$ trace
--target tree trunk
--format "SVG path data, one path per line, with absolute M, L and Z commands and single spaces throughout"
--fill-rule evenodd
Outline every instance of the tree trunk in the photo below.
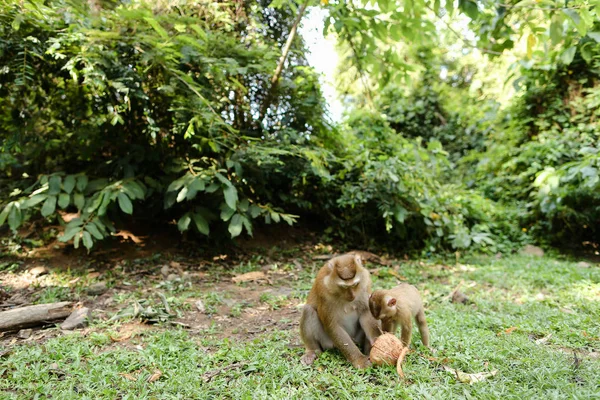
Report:
M 42 304 L 18 308 L 6 311 L 0 312 L 0 331 L 10 331 L 44 324 L 54 320 L 66 318 L 70 315 L 73 309 L 71 302 L 60 302 L 58 303 Z
M 290 50 L 291 46 L 296 35 L 297 29 L 307 6 L 310 0 L 306 0 L 300 8 L 291 29 L 277 66 L 271 79 L 271 85 L 260 110 L 259 119 L 259 124 L 263 120 L 269 107 L 272 104 L 275 91 L 282 73 L 284 65 Z

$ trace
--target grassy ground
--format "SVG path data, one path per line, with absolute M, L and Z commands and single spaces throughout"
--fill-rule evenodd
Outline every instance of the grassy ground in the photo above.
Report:
M 354 370 L 336 351 L 323 354 L 312 368 L 299 365 L 302 349 L 298 332 L 299 308 L 311 284 L 312 275 L 322 262 L 290 252 L 232 260 L 222 259 L 204 263 L 180 258 L 170 266 L 181 275 L 165 279 L 165 255 L 151 255 L 120 263 L 107 270 L 85 260 L 68 268 L 51 268 L 49 275 L 31 280 L 24 271 L 27 264 L 3 263 L 0 276 L 13 299 L 21 291 L 34 303 L 70 299 L 96 308 L 95 319 L 88 328 L 68 334 L 52 327 L 35 331 L 28 340 L 5 334 L 0 345 L 0 399 L 60 398 L 184 399 L 319 398 L 351 399 L 364 398 L 512 398 L 585 399 L 600 398 L 600 269 L 597 265 L 523 256 L 471 258 L 458 264 L 392 260 L 390 267 L 370 263 L 375 288 L 388 288 L 407 280 L 419 288 L 426 303 L 426 313 L 435 352 L 430 352 L 421 345 L 418 333 L 413 334 L 413 351 L 407 356 L 404 367 L 406 380 L 400 380 L 392 367 L 373 368 L 363 371 Z M 144 308 L 151 304 L 157 324 L 150 325 L 130 317 L 109 321 L 112 316 L 132 310 L 136 301 Z M 472 385 L 460 382 L 444 366 L 468 373 L 498 371 L 496 376 Z M 267 271 L 268 281 L 233 283 L 230 277 L 254 270 Z M 85 287 L 102 278 L 110 289 L 100 296 L 87 295 Z M 450 295 L 457 286 L 471 301 L 467 304 L 451 303 Z M 156 292 L 165 293 L 171 314 L 166 311 Z M 202 300 L 205 312 L 196 310 L 196 301 Z M 29 278 L 29 285 L 18 285 Z

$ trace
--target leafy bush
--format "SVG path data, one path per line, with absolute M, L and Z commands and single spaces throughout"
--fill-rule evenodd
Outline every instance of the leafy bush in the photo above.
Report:
M 453 142 L 448 126 L 428 137 L 425 146 L 415 136 L 424 116 L 438 99 L 396 112 L 395 116 L 408 115 L 403 130 L 416 132 L 402 137 L 380 113 L 355 110 L 343 127 L 329 127 L 324 117 L 325 106 L 316 75 L 306 64 L 302 40 L 296 40 L 278 87 L 271 91 L 270 80 L 295 14 L 268 6 L 268 1 L 235 3 L 180 1 L 177 6 L 151 5 L 136 1 L 92 9 L 84 2 L 34 0 L 0 5 L 0 60 L 5 67 L 0 71 L 0 169 L 9 177 L 2 182 L 4 204 L 0 212 L 0 222 L 15 231 L 24 223 L 39 217 L 66 225 L 60 239 L 90 248 L 121 225 L 129 223 L 128 215 L 143 214 L 161 223 L 175 220 L 180 231 L 191 230 L 209 237 L 236 237 L 244 232 L 251 235 L 257 221 L 294 223 L 299 215 L 319 220 L 328 230 L 352 243 L 385 242 L 397 247 L 457 248 L 478 247 L 493 251 L 504 246 L 506 238 L 515 238 L 515 228 L 500 217 L 501 208 L 463 185 L 446 179 L 451 164 L 439 140 Z M 464 125 L 457 115 L 452 126 Z
M 291 57 L 292 66 L 285 73 L 277 93 L 282 100 L 267 109 L 267 128 L 263 130 L 252 108 L 263 100 L 266 85 L 279 56 L 272 33 L 288 23 L 293 14 L 277 20 L 277 9 L 266 15 L 248 6 L 241 11 L 226 4 L 195 5 L 193 1 L 157 11 L 135 1 L 128 7 L 104 8 L 95 13 L 81 2 L 57 1 L 2 4 L 0 55 L 4 67 L 0 73 L 0 126 L 2 138 L 0 166 L 11 179 L 3 182 L 12 196 L 2 210 L 0 224 L 7 220 L 13 231 L 38 212 L 45 218 L 57 219 L 62 210 L 79 212 L 79 216 L 68 223 L 62 240 L 74 239 L 75 247 L 81 238 L 87 249 L 113 229 L 111 221 L 120 213 L 131 214 L 135 203 L 155 214 L 162 205 L 169 211 L 162 217 L 176 216 L 180 231 L 192 228 L 208 236 L 211 224 L 225 225 L 232 237 L 252 230 L 251 220 L 263 216 L 266 222 L 282 220 L 291 223 L 296 218 L 265 202 L 247 183 L 243 162 L 256 163 L 283 140 L 292 143 L 303 141 L 322 124 L 323 102 L 314 72 L 304 67 L 301 49 L 295 49 Z M 245 24 L 256 24 L 247 30 Z
M 556 70 L 538 69 L 527 70 L 521 83 L 526 89 L 521 98 L 517 100 L 509 111 L 511 120 L 504 131 L 500 130 L 488 144 L 487 152 L 472 155 L 480 160 L 474 178 L 489 197 L 512 204 L 521 209 L 520 222 L 534 233 L 551 241 L 561 242 L 585 239 L 596 240 L 598 234 L 599 208 L 597 165 L 598 141 L 600 137 L 600 127 L 598 123 L 600 99 L 600 88 L 598 70 L 600 63 L 600 44 L 587 40 L 580 43 L 572 64 L 559 66 Z

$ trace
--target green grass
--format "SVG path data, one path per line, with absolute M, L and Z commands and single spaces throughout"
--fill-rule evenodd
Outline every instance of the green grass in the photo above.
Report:
M 77 333 L 52 339 L 41 345 L 16 345 L 9 354 L 0 358 L 0 398 L 13 399 L 47 398 L 74 399 L 90 398 L 155 399 L 302 399 L 319 398 L 352 399 L 430 398 L 441 399 L 467 398 L 488 399 L 585 399 L 600 398 L 600 361 L 587 355 L 600 349 L 600 270 L 596 265 L 586 269 L 572 262 L 514 256 L 498 260 L 494 258 L 474 258 L 467 266 L 402 264 L 398 273 L 420 288 L 427 305 L 426 313 L 435 354 L 421 347 L 418 333 L 413 334 L 413 347 L 416 351 L 407 356 L 404 366 L 406 381 L 399 380 L 393 368 L 374 368 L 364 371 L 356 371 L 336 352 L 328 352 L 322 355 L 312 368 L 299 365 L 302 348 L 294 346 L 300 342 L 297 330 L 285 331 L 274 330 L 249 341 L 222 339 L 214 328 L 194 335 L 177 328 L 146 331 L 133 338 L 127 345 L 111 343 L 109 332 L 102 330 L 84 337 Z M 472 385 L 457 382 L 454 376 L 442 369 L 442 364 L 469 373 L 497 370 L 499 375 Z M 446 296 L 461 282 L 461 289 L 471 300 L 470 305 L 452 304 Z M 384 268 L 374 280 L 374 289 L 394 286 L 397 279 Z M 157 368 L 164 374 L 153 383 L 147 380 Z M 220 296 L 204 296 L 205 302 L 220 303 Z M 539 344 L 535 340 L 553 334 L 545 344 Z M 273 298 L 266 296 L 260 300 L 269 303 Z M 308 278 L 301 276 L 302 284 L 309 284 Z M 574 350 L 579 361 L 575 365 Z

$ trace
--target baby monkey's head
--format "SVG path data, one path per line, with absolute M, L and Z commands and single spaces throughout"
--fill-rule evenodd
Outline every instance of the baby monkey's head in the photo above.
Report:
M 369 307 L 372 314 L 376 319 L 382 319 L 389 318 L 395 316 L 396 312 L 396 299 L 390 295 L 384 290 L 376 290 L 370 295 L 369 302 Z

